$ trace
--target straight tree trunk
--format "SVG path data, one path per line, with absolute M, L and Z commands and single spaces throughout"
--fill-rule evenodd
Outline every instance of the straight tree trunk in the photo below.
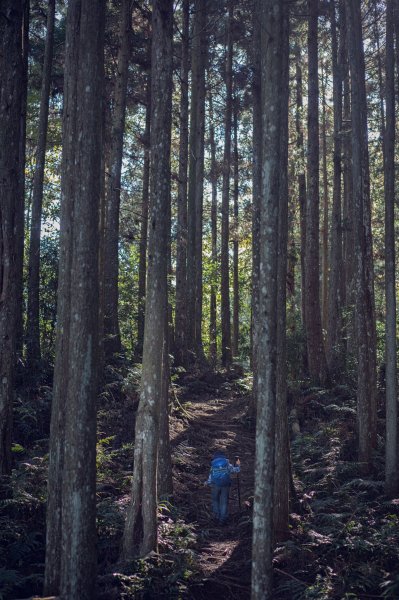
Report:
M 396 308 L 395 253 L 395 216 L 394 212 L 395 198 L 395 95 L 394 34 L 394 15 L 393 0 L 388 0 L 386 11 L 386 81 L 385 85 L 386 95 L 385 159 L 384 165 L 385 179 L 385 247 L 386 329 L 386 435 L 385 490 L 388 497 L 395 498 L 399 490 L 398 446 L 397 423 L 398 412 L 397 403 L 396 328 Z
M 29 257 L 28 296 L 26 336 L 26 356 L 28 367 L 35 370 L 41 358 L 40 339 L 40 320 L 39 316 L 40 306 L 39 292 L 40 276 L 40 239 L 42 212 L 43 188 L 48 120 L 50 87 L 53 51 L 55 15 L 55 0 L 49 0 L 48 4 L 46 41 L 43 68 L 37 145 L 31 209 L 31 219 Z
M 327 125 L 326 102 L 326 96 L 327 74 L 325 69 L 322 65 L 322 130 L 321 134 L 322 144 L 322 170 L 323 192 L 323 214 L 322 237 L 322 280 L 321 299 L 322 321 L 322 329 L 327 330 L 328 306 L 328 279 L 329 271 L 328 248 L 329 226 L 329 194 L 328 183 L 327 160 Z
M 221 308 L 222 352 L 222 362 L 223 366 L 228 367 L 232 361 L 231 332 L 230 290 L 229 259 L 229 210 L 230 188 L 231 146 L 232 110 L 232 66 L 233 46 L 232 35 L 233 13 L 233 5 L 232 0 L 229 0 L 225 68 L 226 76 L 226 91 L 224 147 L 223 170 L 222 199 L 221 247 Z
M 23 80 L 22 37 L 23 1 L 4 0 L 1 7 L 0 28 L 0 146 L 0 289 L 1 293 L 0 314 L 0 475 L 9 475 L 11 468 L 12 412 L 16 363 L 18 292 L 18 280 L 23 277 L 18 268 L 18 240 L 15 234 L 15 229 L 20 218 L 18 211 L 19 206 L 16 200 L 20 192 L 20 146 L 21 124 L 21 92 Z
M 188 79 L 189 75 L 189 0 L 183 0 L 182 11 L 182 30 L 180 76 L 180 122 L 179 160 L 177 219 L 178 223 L 176 261 L 176 294 L 175 327 L 176 359 L 177 364 L 184 364 L 186 357 L 187 342 L 186 338 L 187 328 L 187 292 L 186 288 L 187 280 L 187 179 L 188 157 L 188 137 L 189 83 Z
M 306 218 L 305 283 L 305 300 L 307 351 L 309 375 L 316 382 L 323 384 L 327 382 L 327 368 L 324 349 L 321 319 L 319 271 L 319 124 L 318 119 L 319 109 L 318 56 L 318 0 L 308 0 L 309 19 L 308 24 L 308 147 L 307 166 L 308 180 Z
M 376 344 L 373 272 L 370 193 L 366 95 L 364 55 L 360 4 L 346 0 L 349 58 L 351 79 L 352 121 L 352 162 L 354 221 L 356 314 L 355 318 L 356 334 L 358 379 L 357 383 L 359 460 L 363 472 L 368 473 L 371 467 L 372 452 L 376 445 Z
M 306 245 L 306 204 L 307 192 L 305 166 L 304 139 L 303 128 L 303 109 L 302 74 L 301 55 L 299 47 L 296 50 L 296 112 L 295 116 L 296 130 L 296 145 L 299 165 L 297 178 L 298 184 L 298 195 L 300 215 L 300 249 L 301 285 L 301 317 L 303 330 L 306 334 L 306 308 L 305 295 L 306 285 L 305 281 L 306 271 L 305 265 Z M 307 352 L 303 352 L 303 362 L 306 371 L 307 369 Z
M 142 197 L 141 216 L 139 258 L 138 298 L 138 306 L 137 335 L 136 356 L 142 357 L 144 336 L 145 309 L 147 263 L 148 227 L 149 198 L 150 188 L 150 138 L 151 116 L 151 83 L 149 74 L 147 84 L 147 93 L 146 116 L 144 139 L 144 155 L 143 178 Z
M 236 98 L 234 102 L 233 129 L 233 138 L 234 142 L 233 153 L 234 182 L 233 193 L 233 206 L 234 228 L 233 251 L 233 337 L 232 335 L 233 342 L 232 346 L 233 356 L 238 356 L 239 352 L 239 252 L 238 229 L 238 218 L 239 214 L 238 210 L 239 188 L 239 168 L 238 145 L 238 99 Z
M 384 89 L 382 69 L 382 58 L 379 27 L 379 23 L 378 4 L 376 0 L 373 0 L 374 16 L 373 31 L 374 39 L 376 46 L 377 71 L 378 83 L 380 121 L 381 143 L 383 151 L 384 153 L 384 136 L 386 128 L 385 118 L 384 95 Z
M 50 439 L 45 580 L 45 594 L 59 594 L 61 598 L 95 599 L 96 575 L 96 410 L 98 371 L 99 280 L 98 265 L 99 237 L 99 202 L 101 191 L 102 105 L 99 101 L 103 92 L 104 3 L 93 0 L 69 0 L 67 18 L 63 128 L 62 195 L 60 229 L 60 255 L 56 354 Z
M 159 500 L 164 500 L 170 498 L 173 494 L 172 466 L 169 427 L 169 396 L 170 376 L 169 353 L 169 325 L 166 321 L 162 358 L 162 384 L 159 423 L 159 440 L 158 453 L 157 476 L 157 494 Z M 169 223 L 169 231 L 170 229 L 170 221 Z
M 146 310 L 140 401 L 136 420 L 134 462 L 131 499 L 124 531 L 122 556 L 126 561 L 135 556 L 143 556 L 157 549 L 157 456 L 159 441 L 159 424 L 162 398 L 165 398 L 164 389 L 165 332 L 167 327 L 167 273 L 168 225 L 170 210 L 170 150 L 171 136 L 173 4 L 171 0 L 152 0 L 152 59 L 151 96 L 152 100 L 151 117 L 151 174 L 150 197 L 149 240 Z
M 342 147 L 341 137 L 342 133 L 342 119 L 343 65 L 342 38 L 344 34 L 340 19 L 340 52 L 338 48 L 335 6 L 332 2 L 330 15 L 331 20 L 332 58 L 333 82 L 334 128 L 333 175 L 333 198 L 331 232 L 330 266 L 328 288 L 328 314 L 326 344 L 326 354 L 329 372 L 333 375 L 341 373 L 344 367 L 343 359 L 342 328 L 342 312 L 344 297 L 344 280 L 342 276 L 344 268 L 343 262 L 342 229 L 342 165 L 341 161 Z
M 171 200 L 169 199 L 167 211 L 165 216 L 167 233 L 167 277 L 166 306 L 166 315 L 162 354 L 162 383 L 159 407 L 159 429 L 157 463 L 157 496 L 159 500 L 169 499 L 173 494 L 172 464 L 169 425 L 169 403 L 170 369 L 169 354 L 174 353 L 173 346 L 173 325 L 171 301 L 171 287 L 170 283 L 172 270 L 171 263 Z
M 27 105 L 28 93 L 29 46 L 30 0 L 23 0 L 22 35 L 22 46 L 21 50 L 23 67 L 22 68 L 21 101 L 21 125 L 20 127 L 19 180 L 20 185 L 18 197 L 17 220 L 15 231 L 17 243 L 17 264 L 16 268 L 18 275 L 16 280 L 17 290 L 16 296 L 17 300 L 16 329 L 16 351 L 17 359 L 23 357 L 24 327 L 24 282 L 23 277 L 25 241 L 24 243 L 25 227 L 25 193 L 26 183 L 25 178 L 26 156 Z
M 354 210 L 353 201 L 352 158 L 351 121 L 351 100 L 347 33 L 345 0 L 340 1 L 340 25 L 342 45 L 343 91 L 343 163 L 343 249 L 344 278 L 345 282 L 344 291 L 344 305 L 347 316 L 345 320 L 346 336 L 346 344 L 345 353 L 347 358 L 354 356 L 356 352 L 354 319 L 355 321 L 354 310 L 355 299 L 354 292 L 355 255 L 354 238 Z
M 216 147 L 214 125 L 214 118 L 212 92 L 209 95 L 209 116 L 210 138 L 210 144 L 211 164 L 210 175 L 212 192 L 211 199 L 211 240 L 212 248 L 211 252 L 212 264 L 212 278 L 210 296 L 210 324 L 209 328 L 210 346 L 209 352 L 210 356 L 210 364 L 215 367 L 217 359 L 217 327 L 216 304 L 216 286 L 215 282 L 217 269 L 217 182 Z
M 257 345 L 257 328 L 254 323 L 258 323 L 259 307 L 259 279 L 260 257 L 260 217 L 261 195 L 261 171 L 262 149 L 261 82 L 261 55 L 259 51 L 261 40 L 261 32 L 260 21 L 261 5 L 260 0 L 254 0 L 253 23 L 252 63 L 253 75 L 252 98 L 253 121 L 252 128 L 252 245 L 252 317 L 251 321 L 252 339 L 252 350 L 251 354 L 253 375 L 253 390 L 252 394 L 254 408 L 257 402 L 257 358 L 258 354 Z
M 119 248 L 119 223 L 122 161 L 128 75 L 132 4 L 131 0 L 122 0 L 119 30 L 119 41 L 117 70 L 114 93 L 114 108 L 112 116 L 112 132 L 108 183 L 106 193 L 104 243 L 104 294 L 105 298 L 104 315 L 104 349 L 105 361 L 109 362 L 115 354 L 121 352 L 121 344 L 118 311 L 118 284 L 119 262 L 118 252 Z
M 191 58 L 192 80 L 190 125 L 189 138 L 188 212 L 187 229 L 187 362 L 203 359 L 201 327 L 202 305 L 202 212 L 203 190 L 204 136 L 205 104 L 205 73 L 207 52 L 206 29 L 207 0 L 195 0 L 194 7 L 193 40 Z
M 203 198 L 204 176 L 204 147 L 205 125 L 205 95 L 206 91 L 205 76 L 206 70 L 204 66 L 203 75 L 203 83 L 198 115 L 198 122 L 199 126 L 197 142 L 196 181 L 197 183 L 195 193 L 195 206 L 196 214 L 195 218 L 196 226 L 196 232 L 195 236 L 196 244 L 195 256 L 196 264 L 195 270 L 196 278 L 195 319 L 195 336 L 194 343 L 197 360 L 202 364 L 206 361 L 203 349 L 202 336 L 202 315 L 203 293 L 203 263 L 202 259 L 203 233 Z M 204 34 L 202 38 L 201 52 L 203 53 L 202 63 L 206 66 L 206 39 Z
M 288 235 L 288 136 L 289 78 L 289 15 L 284 13 L 282 27 L 281 38 L 281 115 L 279 203 L 278 246 L 277 287 L 277 355 L 276 378 L 276 414 L 274 508 L 273 526 L 274 538 L 277 542 L 289 538 L 289 495 L 290 473 L 290 455 L 287 404 L 287 369 L 286 346 L 286 312 L 287 290 L 287 257 Z
M 257 419 L 252 554 L 252 579 L 251 594 L 252 600 L 268 600 L 273 598 L 272 560 L 274 475 L 275 465 L 276 364 L 277 358 L 277 309 L 278 235 L 280 171 L 280 160 L 282 129 L 281 107 L 282 103 L 282 64 L 285 47 L 281 44 L 284 38 L 282 29 L 283 17 L 288 9 L 287 5 L 275 0 L 267 0 L 262 4 L 261 13 L 258 17 L 261 21 L 262 127 L 262 173 L 260 231 L 260 249 L 259 312 L 255 325 L 258 329 L 258 360 Z

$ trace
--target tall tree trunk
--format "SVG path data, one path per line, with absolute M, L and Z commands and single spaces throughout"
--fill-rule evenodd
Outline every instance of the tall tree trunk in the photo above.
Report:
M 282 128 L 281 110 L 282 102 L 282 67 L 283 55 L 288 49 L 281 43 L 284 38 L 282 30 L 283 15 L 288 6 L 276 0 L 267 0 L 262 5 L 260 17 L 261 21 L 262 91 L 262 176 L 260 228 L 260 246 L 259 315 L 255 325 L 258 329 L 258 387 L 255 476 L 252 555 L 252 600 L 267 600 L 273 598 L 272 561 L 274 473 L 275 467 L 276 357 L 277 353 L 277 310 L 278 234 L 280 169 L 280 159 Z
M 323 198 L 323 213 L 322 236 L 322 278 L 321 301 L 322 327 L 323 331 L 327 329 L 328 307 L 328 278 L 329 270 L 328 249 L 329 227 L 329 195 L 328 182 L 327 159 L 327 125 L 326 102 L 326 94 L 327 76 L 326 67 L 322 65 L 322 71 L 321 75 L 322 83 L 322 130 L 321 134 L 322 144 L 322 166 Z
M 364 55 L 360 4 L 346 0 L 349 57 L 351 78 L 352 120 L 352 162 L 355 252 L 356 339 L 357 351 L 358 386 L 357 393 L 358 411 L 359 459 L 363 472 L 368 472 L 371 466 L 372 452 L 376 444 L 376 345 L 372 245 L 368 142 Z
M 17 246 L 16 271 L 18 274 L 16 281 L 17 290 L 16 295 L 17 300 L 16 329 L 16 352 L 17 358 L 22 357 L 23 353 L 24 329 L 24 321 L 23 317 L 24 303 L 24 283 L 23 276 L 25 243 L 24 245 L 25 225 L 25 193 L 26 183 L 25 178 L 26 156 L 27 105 L 28 103 L 28 80 L 29 58 L 29 33 L 30 11 L 30 0 L 23 0 L 22 35 L 22 46 L 21 50 L 23 67 L 22 68 L 21 101 L 21 125 L 20 127 L 19 180 L 20 185 L 18 197 L 17 220 L 15 231 Z
M 191 107 L 189 141 L 188 213 L 187 232 L 187 351 L 190 355 L 190 360 L 201 360 L 203 356 L 201 328 L 202 302 L 202 212 L 203 188 L 204 136 L 205 101 L 205 74 L 207 50 L 206 29 L 207 0 L 194 0 L 194 14 L 193 37 L 191 60 L 192 77 Z
M 309 375 L 314 381 L 324 384 L 327 380 L 327 368 L 324 349 L 321 319 L 319 271 L 319 124 L 318 120 L 319 110 L 318 55 L 318 0 L 308 0 L 309 19 L 308 24 L 308 149 L 307 164 L 308 182 L 306 216 L 305 287 L 305 300 L 307 351 Z
M 340 22 L 340 52 L 338 48 L 335 4 L 332 2 L 330 11 L 331 23 L 332 55 L 334 116 L 333 186 L 333 197 L 331 235 L 330 266 L 328 289 L 328 313 L 326 347 L 326 356 L 330 374 L 337 374 L 342 372 L 344 366 L 343 362 L 342 325 L 342 310 L 344 297 L 344 280 L 342 276 L 343 268 L 342 225 L 342 204 L 341 200 L 342 186 L 342 166 L 341 162 L 342 146 L 341 140 L 342 130 L 342 118 L 343 64 L 342 39 L 343 35 L 341 17 Z
M 144 137 L 144 155 L 143 178 L 142 196 L 141 217 L 140 233 L 139 256 L 138 298 L 137 338 L 136 353 L 138 357 L 142 356 L 143 349 L 145 318 L 145 305 L 146 287 L 147 265 L 148 224 L 149 199 L 150 187 L 150 138 L 151 116 L 151 82 L 149 73 L 147 83 L 147 92 L 146 117 Z
M 126 559 L 146 554 L 157 549 L 157 459 L 160 411 L 164 388 L 163 365 L 165 346 L 164 342 L 167 325 L 167 272 L 168 226 L 170 206 L 170 152 L 171 134 L 173 5 L 172 0 L 153 0 L 152 25 L 151 130 L 151 170 L 149 243 L 146 309 L 140 401 L 136 419 L 135 436 L 134 466 L 131 499 L 124 531 L 122 557 Z
M 347 24 L 345 0 L 340 1 L 340 27 L 342 44 L 343 88 L 343 183 L 344 190 L 343 197 L 343 259 L 345 284 L 344 289 L 344 305 L 347 315 L 345 320 L 346 334 L 346 345 L 345 352 L 347 359 L 356 353 L 354 319 L 354 306 L 355 302 L 354 295 L 355 250 L 354 243 L 354 209 L 353 202 L 352 159 L 351 124 L 351 100 L 347 35 Z
M 103 55 L 104 3 L 93 0 L 69 0 L 67 18 L 63 128 L 62 187 L 60 233 L 60 255 L 56 354 L 50 440 L 45 581 L 45 594 L 60 594 L 61 598 L 92 599 L 96 597 L 96 521 L 95 517 L 96 453 L 96 413 L 98 362 L 98 304 L 99 300 L 98 269 L 99 231 L 98 227 L 99 201 L 101 190 L 102 107 L 100 100 L 103 92 Z
M 290 471 L 290 455 L 287 404 L 287 370 L 286 347 L 286 307 L 287 283 L 288 210 L 288 144 L 289 140 L 288 123 L 289 91 L 289 15 L 284 13 L 283 18 L 281 37 L 281 94 L 280 163 L 278 244 L 277 289 L 277 354 L 276 377 L 276 413 L 274 508 L 273 526 L 274 539 L 278 541 L 287 539 L 289 535 L 289 493 Z
M 305 166 L 304 139 L 303 128 L 303 108 L 302 75 L 301 55 L 299 46 L 296 50 L 296 112 L 295 116 L 296 132 L 296 146 L 299 164 L 297 177 L 298 185 L 298 195 L 300 215 L 300 256 L 301 278 L 301 317 L 303 330 L 306 335 L 306 293 L 305 295 L 306 285 L 305 281 L 306 273 L 305 263 L 306 245 L 306 204 L 307 192 Z M 303 365 L 307 371 L 307 351 L 303 351 Z
M 114 99 L 114 109 L 112 117 L 112 133 L 108 183 L 106 197 L 104 253 L 104 293 L 105 297 L 104 316 L 104 351 L 106 363 L 112 360 L 113 354 L 121 352 L 121 344 L 118 313 L 118 283 L 119 261 L 118 255 L 119 245 L 119 223 L 122 161 L 123 153 L 123 143 L 126 107 L 126 102 L 131 26 L 131 18 L 132 4 L 131 0 L 123 0 L 121 7 L 117 72 L 115 80 Z
M 209 95 L 209 111 L 210 143 L 211 164 L 210 175 L 212 192 L 211 199 L 211 242 L 212 248 L 211 252 L 212 266 L 212 276 L 210 296 L 210 323 L 209 327 L 210 347 L 209 351 L 210 357 L 210 362 L 212 366 L 216 366 L 217 354 L 217 327 L 216 304 L 216 283 L 215 283 L 217 268 L 217 178 L 216 147 L 214 125 L 214 118 L 212 92 Z
M 385 490 L 388 497 L 396 497 L 399 490 L 398 446 L 397 423 L 398 412 L 397 403 L 396 326 L 395 235 L 394 207 L 395 203 L 395 95 L 394 38 L 394 17 L 393 0 L 388 0 L 386 11 L 386 117 L 385 140 L 385 160 L 384 164 L 385 178 L 385 258 L 386 312 L 386 451 L 385 478 Z
M 169 396 L 170 376 L 169 353 L 169 325 L 166 320 L 162 357 L 162 384 L 159 421 L 159 439 L 158 452 L 157 475 L 157 494 L 159 500 L 164 500 L 171 497 L 173 493 L 172 464 L 171 455 L 169 424 Z M 169 231 L 170 229 L 170 220 L 169 222 Z
M 381 142 L 383 153 L 384 151 L 384 136 L 386 128 L 385 119 L 384 94 L 384 89 L 382 69 L 382 57 L 380 40 L 379 23 L 378 4 L 376 0 L 373 0 L 374 15 L 373 30 L 374 39 L 376 46 L 376 50 L 378 86 L 379 101 L 380 123 Z
M 42 79 L 36 160 L 33 187 L 31 210 L 31 218 L 29 260 L 28 291 L 27 324 L 26 333 L 26 356 L 28 367 L 35 370 L 41 358 L 40 339 L 40 326 L 39 311 L 40 305 L 39 294 L 40 272 L 40 239 L 42 212 L 43 188 L 48 119 L 50 86 L 52 63 L 55 15 L 55 0 L 48 0 L 47 29 Z
M 238 229 L 238 223 L 239 175 L 238 136 L 238 98 L 235 98 L 234 105 L 233 128 L 233 138 L 234 142 L 233 153 L 234 180 L 233 195 L 234 236 L 233 241 L 233 335 L 232 337 L 233 341 L 232 346 L 233 356 L 238 356 L 239 352 L 239 252 Z
M 21 96 L 23 77 L 22 44 L 22 35 L 23 1 L 3 0 L 0 21 L 0 139 L 0 326 L 0 475 L 10 474 L 11 470 L 12 412 L 16 361 L 18 282 L 22 275 L 18 268 L 18 239 L 15 232 L 20 217 L 18 213 L 19 205 L 16 201 L 20 192 L 20 172 Z
M 222 362 L 223 366 L 229 366 L 232 359 L 231 336 L 231 328 L 229 270 L 229 209 L 230 187 L 231 145 L 232 109 L 232 66 L 233 46 L 232 35 L 233 13 L 233 0 L 229 0 L 228 8 L 229 12 L 228 17 L 225 67 L 226 89 L 224 148 L 223 169 L 222 202 L 221 247 L 221 308 L 222 352 Z
M 252 136 L 252 259 L 252 317 L 251 321 L 252 339 L 252 350 L 251 354 L 253 375 L 253 390 L 252 394 L 254 408 L 257 402 L 257 383 L 258 379 L 257 372 L 257 358 L 258 354 L 257 343 L 257 328 L 254 324 L 258 322 L 259 308 L 259 279 L 260 257 L 260 222 L 261 188 L 262 136 L 261 93 L 261 55 L 259 51 L 261 40 L 260 16 L 261 10 L 260 0 L 254 0 L 253 23 L 252 63 L 253 71 L 252 102 L 253 111 Z
M 195 239 L 196 243 L 195 256 L 196 265 L 195 270 L 196 279 L 195 316 L 195 335 L 194 344 L 196 357 L 199 362 L 204 363 L 205 359 L 202 340 L 202 315 L 203 293 L 203 263 L 202 259 L 203 233 L 203 198 L 204 176 L 204 146 L 205 124 L 205 96 L 206 88 L 205 81 L 206 49 L 206 39 L 204 33 L 202 40 L 201 51 L 203 55 L 202 61 L 204 65 L 203 76 L 203 85 L 201 88 L 201 102 L 198 106 L 198 123 L 199 127 L 198 131 L 197 146 L 196 176 L 195 203 L 196 217 L 195 215 L 196 230 Z
M 167 237 L 167 288 L 165 300 L 166 300 L 166 314 L 162 353 L 162 379 L 159 409 L 159 429 L 157 463 L 157 495 L 159 500 L 170 498 L 173 493 L 172 464 L 169 425 L 169 401 L 170 371 L 169 354 L 173 352 L 173 324 L 171 302 L 171 287 L 170 283 L 172 267 L 171 266 L 171 202 L 169 198 L 167 210 L 165 217 L 166 221 Z
M 178 220 L 176 263 L 176 293 L 175 326 L 176 360 L 177 364 L 183 364 L 186 359 L 187 342 L 186 338 L 187 328 L 187 297 L 186 293 L 187 275 L 187 181 L 188 155 L 188 120 L 189 98 L 188 90 L 189 64 L 189 0 L 183 0 L 182 13 L 182 30 L 180 76 L 181 89 L 180 104 L 180 121 L 179 160 L 177 222 Z

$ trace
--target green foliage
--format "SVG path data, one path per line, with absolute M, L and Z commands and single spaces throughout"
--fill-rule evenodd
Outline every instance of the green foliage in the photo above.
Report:
M 34 458 L 26 462 L 20 463 L 17 469 L 13 470 L 9 484 L 2 484 L 0 507 L 0 598 L 21 597 L 40 592 L 42 587 L 44 560 L 44 525 L 45 513 L 46 461 L 40 458 Z
M 122 390 L 124 394 L 129 397 L 134 396 L 138 394 L 140 390 L 141 376 L 141 364 L 134 364 L 127 372 L 126 376 L 124 378 L 122 386 Z
M 291 540 L 278 548 L 275 554 L 275 562 L 277 567 L 276 600 L 326 598 L 398 597 L 397 549 L 399 544 L 399 510 L 396 502 L 383 501 L 384 483 L 378 476 L 360 477 L 360 466 L 353 460 L 349 461 L 344 458 L 346 453 L 345 444 L 355 442 L 349 431 L 356 426 L 353 395 L 350 390 L 336 389 L 337 395 L 330 391 L 324 391 L 314 388 L 297 397 L 307 418 L 306 424 L 301 433 L 297 434 L 291 445 L 295 476 L 295 485 L 298 495 L 298 513 L 291 514 L 293 534 Z M 375 473 L 383 473 L 383 446 L 375 454 Z
M 196 536 L 194 532 L 194 526 L 183 521 L 176 508 L 167 502 L 160 503 L 159 510 L 160 525 L 159 530 L 159 540 L 160 554 L 153 552 L 144 558 L 135 560 L 121 566 L 120 571 L 100 577 L 102 591 L 98 600 L 105 600 L 109 597 L 116 597 L 128 600 L 145 600 L 153 598 L 159 598 L 167 600 L 179 600 L 187 597 L 190 582 L 196 575 L 194 547 L 196 543 Z M 121 514 L 112 502 L 103 502 L 98 505 L 100 544 L 111 540 L 111 545 L 116 538 L 115 533 L 122 530 L 123 522 Z

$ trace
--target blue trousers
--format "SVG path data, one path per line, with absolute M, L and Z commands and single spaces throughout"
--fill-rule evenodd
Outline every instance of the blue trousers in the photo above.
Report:
M 226 521 L 228 514 L 228 501 L 229 497 L 230 485 L 224 486 L 211 485 L 212 512 L 213 512 L 215 518 L 219 520 L 222 523 Z

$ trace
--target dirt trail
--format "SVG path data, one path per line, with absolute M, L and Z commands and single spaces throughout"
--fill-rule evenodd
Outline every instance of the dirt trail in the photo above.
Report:
M 188 392 L 181 398 L 185 419 L 173 419 L 171 433 L 174 460 L 175 500 L 181 506 L 187 507 L 187 519 L 194 524 L 199 540 L 199 565 L 201 572 L 201 582 L 190 589 L 190 598 L 197 599 L 207 598 L 246 599 L 250 594 L 251 509 L 253 492 L 254 430 L 250 427 L 246 418 L 248 399 L 235 389 L 234 384 L 226 383 L 209 394 Z M 223 527 L 212 523 L 210 504 L 210 487 L 203 485 L 209 474 L 210 461 L 214 450 L 224 448 L 231 462 L 237 454 L 241 460 L 240 487 L 241 511 L 239 507 L 237 479 L 234 475 L 230 493 L 228 523 Z

